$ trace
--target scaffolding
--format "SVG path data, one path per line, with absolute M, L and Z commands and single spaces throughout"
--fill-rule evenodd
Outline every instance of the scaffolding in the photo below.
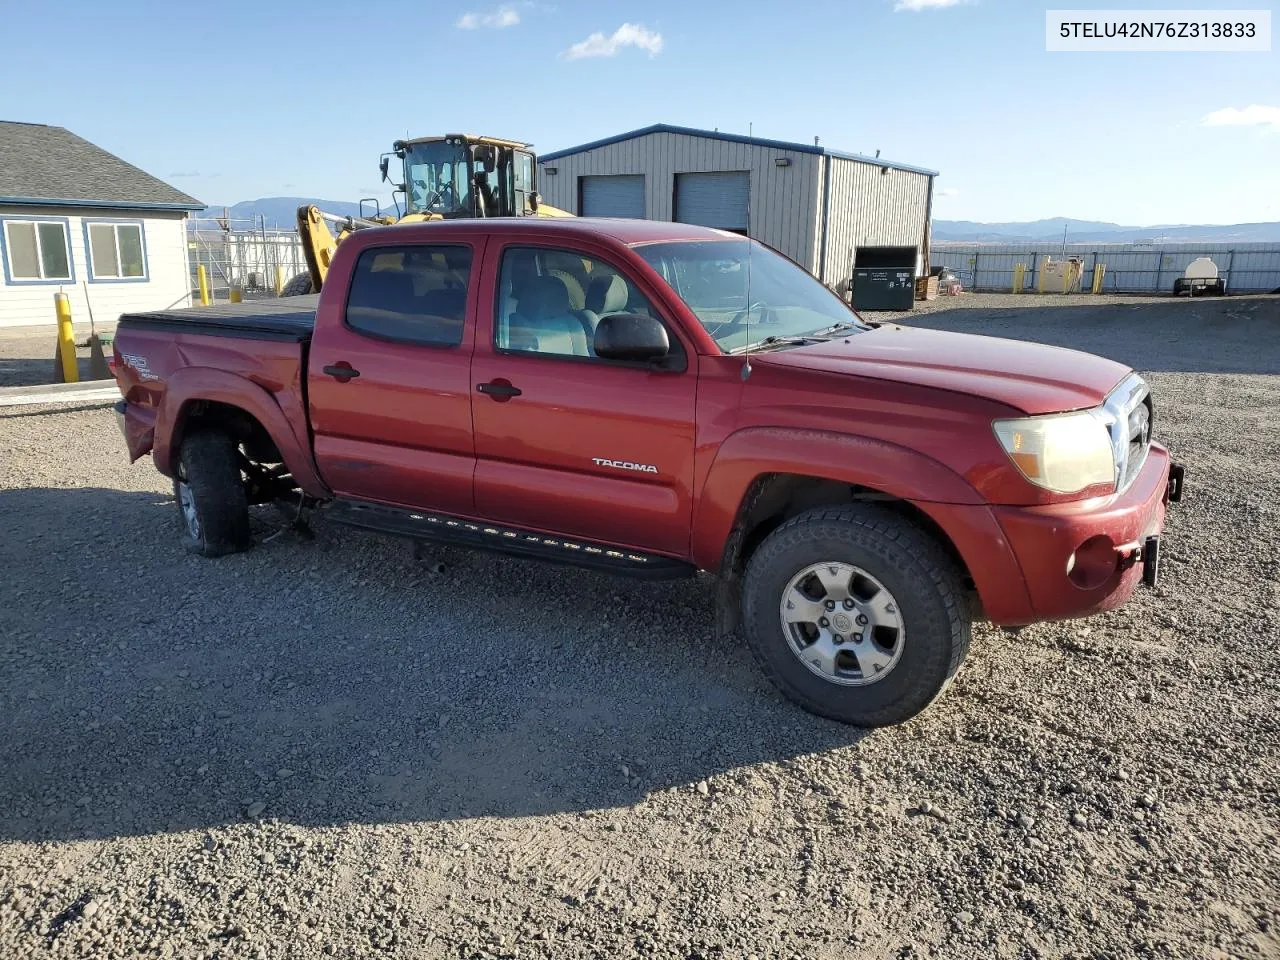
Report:
M 198 272 L 200 265 L 205 268 L 213 299 L 228 300 L 233 286 L 239 287 L 245 299 L 276 296 L 281 286 L 308 269 L 301 241 L 296 228 L 288 230 L 267 227 L 265 216 L 251 218 L 190 218 L 187 223 L 188 258 L 193 298 L 198 302 Z

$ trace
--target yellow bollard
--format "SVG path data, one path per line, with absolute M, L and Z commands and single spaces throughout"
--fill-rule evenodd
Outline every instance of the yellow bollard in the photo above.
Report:
M 208 280 L 206 269 L 204 265 L 200 264 L 197 269 L 200 301 L 201 305 L 206 306 L 210 306 L 210 300 Z
M 242 302 L 242 292 L 241 288 L 238 284 L 234 284 L 230 287 L 229 296 L 229 301 L 232 303 L 238 303 Z
M 1102 290 L 1102 286 L 1105 276 L 1106 268 L 1106 264 L 1099 264 L 1095 262 L 1094 266 L 1091 292 L 1094 294 L 1100 294 Z
M 275 269 L 275 292 L 278 297 L 281 293 L 285 283 L 285 276 L 284 267 L 278 264 Z
M 1017 294 L 1022 293 L 1024 286 L 1026 265 L 1022 263 L 1016 263 L 1014 266 L 1013 276 L 1012 293 Z
M 78 366 L 69 298 L 65 293 L 59 292 L 54 295 L 58 329 L 58 342 L 57 351 L 61 367 L 63 382 L 79 382 Z

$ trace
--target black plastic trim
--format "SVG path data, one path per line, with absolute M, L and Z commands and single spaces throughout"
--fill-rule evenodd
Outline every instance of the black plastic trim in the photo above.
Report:
M 624 549 L 603 543 L 539 533 L 525 529 L 424 511 L 419 511 L 356 500 L 338 499 L 325 507 L 325 515 L 335 522 L 372 531 L 419 540 L 480 549 L 646 579 L 672 579 L 692 576 L 697 570 L 693 564 L 663 556 Z
M 1180 464 L 1174 463 L 1170 465 L 1168 478 L 1169 488 L 1169 502 L 1178 502 L 1182 499 L 1185 473 L 1185 467 Z

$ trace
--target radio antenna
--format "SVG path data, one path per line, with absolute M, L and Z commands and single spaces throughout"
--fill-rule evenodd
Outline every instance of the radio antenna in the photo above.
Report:
M 748 222 L 746 239 L 747 247 L 746 270 L 746 308 L 745 331 L 746 336 L 744 353 L 745 357 L 741 375 L 743 381 L 749 378 L 752 371 L 750 360 L 751 337 L 750 332 L 750 321 L 752 304 L 751 293 L 751 271 L 752 241 L 750 235 L 750 190 L 748 190 L 747 205 L 747 218 Z

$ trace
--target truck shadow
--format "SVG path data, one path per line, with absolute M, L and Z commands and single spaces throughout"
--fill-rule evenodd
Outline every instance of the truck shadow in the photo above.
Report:
M 249 804 L 265 803 L 265 816 L 303 825 L 521 816 L 632 805 L 654 791 L 684 787 L 749 766 L 857 744 L 868 732 L 817 719 L 779 698 L 739 642 L 715 638 L 706 580 L 643 583 L 487 554 L 444 550 L 418 562 L 407 544 L 318 522 L 315 542 L 288 532 L 241 555 L 208 561 L 180 549 L 172 500 L 163 494 L 87 488 L 0 490 L 0 657 L 6 734 L 0 752 L 0 840 L 72 840 L 195 829 L 244 820 Z M 254 517 L 260 538 L 280 528 L 274 511 Z
M 1096 304 L 1088 294 L 1049 298 L 1054 305 L 1045 305 L 1036 294 L 1029 294 L 1015 306 L 993 307 L 977 298 L 969 304 L 923 312 L 873 315 L 878 319 L 909 326 L 1029 340 L 1098 354 L 1147 372 L 1188 372 L 1253 374 L 1280 374 L 1280 297 L 1267 295 L 1228 297 L 1171 298 L 1160 303 L 1146 299 Z

